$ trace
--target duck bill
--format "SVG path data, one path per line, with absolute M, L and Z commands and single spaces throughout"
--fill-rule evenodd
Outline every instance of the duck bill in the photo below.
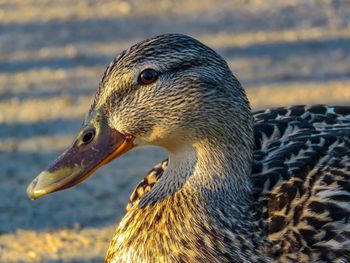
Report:
M 132 137 L 124 135 L 108 126 L 103 120 L 99 114 L 89 125 L 85 126 L 71 146 L 65 151 L 45 170 L 38 175 L 30 184 L 27 189 L 27 194 L 30 199 L 36 199 L 44 195 L 65 189 L 74 186 L 78 184 L 94 173 L 97 169 L 130 150 L 134 146 Z M 87 136 L 93 135 L 95 137 L 88 143 L 84 142 L 84 137 L 89 131 L 93 132 Z

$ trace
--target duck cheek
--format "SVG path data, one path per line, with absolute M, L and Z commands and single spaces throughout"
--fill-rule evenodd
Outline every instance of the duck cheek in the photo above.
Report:
M 171 143 L 172 145 L 172 139 L 169 138 L 174 138 L 171 133 L 167 127 L 159 126 L 155 126 L 151 131 L 138 138 L 138 140 L 141 143 L 136 145 L 150 145 L 157 146 L 165 148 L 168 148 Z

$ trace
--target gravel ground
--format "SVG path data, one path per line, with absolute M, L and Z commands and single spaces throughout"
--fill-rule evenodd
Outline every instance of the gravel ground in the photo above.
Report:
M 98 171 L 93 177 L 78 187 L 48 196 L 34 202 L 27 199 L 25 193 L 26 185 L 72 141 L 81 124 L 105 67 L 120 51 L 141 39 L 168 32 L 177 32 L 192 35 L 217 50 L 229 63 L 230 67 L 246 88 L 254 109 L 281 105 L 313 103 L 350 104 L 350 2 L 346 0 L 285 0 L 260 0 L 213 1 L 205 0 L 155 1 L 149 0 L 114 1 L 48 0 L 0 0 L 0 216 L 0 262 L 70 262 L 102 262 L 113 231 L 122 214 L 130 193 L 142 176 L 155 164 L 165 158 L 166 154 L 163 150 L 155 148 L 140 149 L 131 152 Z

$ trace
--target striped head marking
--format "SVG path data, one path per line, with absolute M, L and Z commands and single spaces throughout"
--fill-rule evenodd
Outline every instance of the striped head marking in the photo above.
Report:
M 163 146 L 169 148 L 184 142 L 197 140 L 215 131 L 216 127 L 224 122 L 227 116 L 239 112 L 239 107 L 249 107 L 243 90 L 232 74 L 225 61 L 214 51 L 198 41 L 188 36 L 176 34 L 168 34 L 159 36 L 141 42 L 122 52 L 107 68 L 99 86 L 91 111 L 102 108 L 106 113 L 110 126 L 122 133 L 132 135 L 138 145 L 145 145 L 150 144 Z

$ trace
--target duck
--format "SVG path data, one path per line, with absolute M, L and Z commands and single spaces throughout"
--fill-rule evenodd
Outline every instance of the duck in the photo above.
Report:
M 150 145 L 162 147 L 168 152 L 168 159 L 155 166 L 141 181 L 130 196 L 130 201 L 110 243 L 105 259 L 106 263 L 117 262 L 350 262 L 350 106 L 314 105 L 301 105 L 273 108 L 253 113 L 244 89 L 232 72 L 225 60 L 212 49 L 192 37 L 180 34 L 164 34 L 139 42 L 119 54 L 105 70 L 90 109 L 79 132 L 70 147 L 32 181 L 27 188 L 28 197 L 33 199 L 77 185 L 91 175 L 100 167 L 134 148 Z

